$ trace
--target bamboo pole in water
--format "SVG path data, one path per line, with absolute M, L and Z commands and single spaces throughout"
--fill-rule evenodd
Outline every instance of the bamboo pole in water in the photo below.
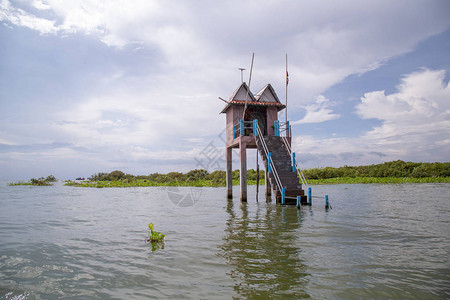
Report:
M 247 107 L 247 105 L 248 95 L 250 91 L 251 79 L 252 75 L 252 71 L 254 59 L 254 52 L 252 55 L 251 68 L 250 66 L 249 81 L 248 88 L 245 101 L 244 109 L 242 118 L 245 122 L 245 114 Z M 242 133 L 241 134 L 242 136 Z

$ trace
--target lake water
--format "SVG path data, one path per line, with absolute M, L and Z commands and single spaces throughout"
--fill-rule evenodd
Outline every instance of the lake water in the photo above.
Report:
M 60 183 L 52 187 L 8 186 L 2 181 L 0 188 L 0 299 L 135 299 L 158 298 L 195 299 L 262 299 L 266 298 L 283 299 L 311 298 L 316 299 L 450 299 L 450 184 L 356 185 L 314 186 L 313 195 L 329 194 L 333 209 L 325 211 L 323 198 L 314 198 L 313 206 L 299 209 L 265 202 L 262 194 L 256 202 L 255 187 L 249 187 L 249 202 L 239 202 L 239 187 L 234 188 L 235 199 L 227 201 L 224 188 L 146 188 L 100 189 L 65 187 Z M 155 230 L 166 234 L 165 248 L 155 249 L 145 241 L 149 222 L 154 222 Z

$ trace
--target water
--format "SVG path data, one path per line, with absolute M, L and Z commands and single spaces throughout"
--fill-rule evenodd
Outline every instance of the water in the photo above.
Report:
M 50 187 L 7 186 L 3 181 L 0 186 L 0 299 L 135 299 L 158 298 L 197 299 L 265 298 L 286 299 L 310 298 L 319 299 L 450 299 L 450 184 L 361 185 L 313 186 L 313 193 L 320 195 L 329 194 L 333 210 L 324 211 L 324 200 L 315 198 L 312 208 L 304 207 L 300 210 L 265 202 L 261 194 L 258 204 L 255 199 L 255 187 L 249 187 L 249 203 L 239 203 L 239 187 L 234 187 L 235 200 L 226 200 L 224 188 L 181 189 L 149 188 L 97 189 L 66 187 L 60 184 Z M 156 230 L 167 235 L 163 249 L 152 250 L 152 246 L 145 242 L 149 222 L 154 222 Z M 195 205 L 185 199 L 184 195 L 192 195 Z

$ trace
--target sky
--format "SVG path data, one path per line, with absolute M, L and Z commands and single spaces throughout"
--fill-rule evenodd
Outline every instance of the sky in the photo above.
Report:
M 288 89 L 288 115 L 293 131 L 293 149 L 302 168 L 372 164 L 395 160 L 422 162 L 450 162 L 450 1 L 444 0 L 290 1 L 281 0 L 235 1 L 69 0 L 0 0 L 0 179 L 21 180 L 53 174 L 61 180 L 118 170 L 137 175 L 204 168 L 210 171 L 224 168 L 224 141 L 225 115 L 219 114 L 225 104 L 217 97 L 228 99 L 241 82 L 240 68 L 245 68 L 244 79 L 248 83 L 252 52 L 255 56 L 250 86 L 254 94 L 270 82 L 283 103 L 286 99 L 285 84 L 286 53 L 288 57 L 289 82 Z M 249 168 L 256 166 L 255 153 L 249 150 Z M 235 167 L 239 156 L 234 153 Z M 278 117 L 284 121 L 284 110 Z

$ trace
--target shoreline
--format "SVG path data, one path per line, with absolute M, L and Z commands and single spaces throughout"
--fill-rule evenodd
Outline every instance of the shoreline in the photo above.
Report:
M 190 182 L 177 182 L 173 181 L 169 182 L 160 182 L 140 180 L 132 181 L 120 181 L 84 181 L 80 182 L 76 181 L 66 181 L 64 185 L 69 186 L 81 187 L 98 188 L 136 187 L 162 187 L 166 186 L 191 187 L 225 187 L 225 183 L 214 182 L 207 180 L 202 180 Z M 383 184 L 432 183 L 450 183 L 450 177 L 426 177 L 422 178 L 400 177 L 337 177 L 339 178 L 316 179 L 307 180 L 309 185 L 325 185 L 348 184 Z M 246 183 L 249 185 L 256 185 L 256 181 L 251 180 Z M 239 181 L 233 181 L 233 186 L 240 185 Z M 259 185 L 264 185 L 263 180 Z

